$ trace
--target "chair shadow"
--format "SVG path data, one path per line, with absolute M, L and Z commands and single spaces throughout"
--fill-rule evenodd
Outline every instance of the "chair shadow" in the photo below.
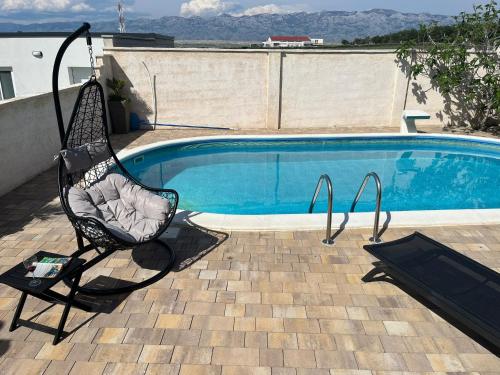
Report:
M 173 272 L 179 272 L 189 267 L 210 253 L 217 248 L 227 240 L 229 236 L 227 233 L 210 229 L 194 224 L 188 219 L 185 226 L 182 227 L 173 245 L 176 255 L 176 260 L 173 267 Z
M 229 234 L 205 228 L 192 224 L 174 227 L 179 230 L 178 235 L 173 239 L 160 239 L 172 248 L 175 254 L 175 260 L 171 271 L 175 272 L 179 272 L 187 268 L 195 263 L 214 250 L 229 238 Z M 140 268 L 158 271 L 165 268 L 170 260 L 168 253 L 158 251 L 158 247 L 153 243 L 134 248 L 132 251 L 132 259 Z
M 400 282 L 396 279 L 386 273 L 385 273 L 382 262 L 378 261 L 371 264 L 375 267 L 367 273 L 362 279 L 365 282 L 381 282 L 381 281 L 389 283 L 397 287 L 405 293 L 430 310 L 473 340 L 498 357 L 500 356 L 500 348 L 497 347 L 465 325 L 437 306 L 425 298 L 415 290 L 409 286 Z
M 83 303 L 90 307 L 91 312 L 111 314 L 131 293 L 127 293 L 108 295 L 89 295 L 81 293 L 78 293 L 74 299 L 79 302 Z M 134 284 L 134 282 L 118 279 L 108 276 L 98 276 L 82 286 L 87 288 L 106 289 L 117 288 L 132 285 Z
M 2 357 L 8 350 L 10 346 L 10 340 L 8 340 L 0 339 L 0 357 Z M 2 329 L 5 324 L 3 321 L 0 321 L 0 330 Z

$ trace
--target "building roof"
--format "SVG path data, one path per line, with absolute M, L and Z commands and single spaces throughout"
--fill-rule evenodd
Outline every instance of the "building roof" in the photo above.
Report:
M 310 38 L 307 36 L 272 36 L 270 37 L 271 41 L 275 41 L 292 42 L 306 42 L 310 41 Z
M 73 32 L 25 32 L 19 31 L 17 32 L 0 32 L 0 38 L 33 38 L 62 37 L 66 38 Z M 92 37 L 111 36 L 121 38 L 149 39 L 163 39 L 174 40 L 174 37 L 170 36 L 153 33 L 128 33 L 106 32 L 91 32 Z M 85 35 L 80 36 L 85 38 Z

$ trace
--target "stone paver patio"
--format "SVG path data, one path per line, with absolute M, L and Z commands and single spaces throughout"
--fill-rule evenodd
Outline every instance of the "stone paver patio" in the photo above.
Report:
M 68 336 L 57 346 L 52 346 L 52 329 L 57 324 L 62 308 L 29 298 L 22 316 L 26 325 L 11 333 L 7 331 L 20 293 L 0 285 L 0 374 L 287 374 L 360 374 L 453 373 L 500 374 L 500 359 L 394 284 L 379 282 L 364 284 L 360 278 L 372 269 L 375 259 L 362 249 L 371 234 L 371 229 L 345 230 L 340 234 L 334 247 L 321 246 L 322 232 L 243 232 L 223 233 L 195 227 L 181 227 L 176 238 L 169 240 L 178 255 L 174 271 L 157 283 L 129 295 L 99 298 L 81 297 L 95 305 L 95 312 L 87 313 L 72 308 L 66 329 Z M 74 232 L 59 207 L 55 172 L 53 168 L 0 198 L 0 271 L 4 271 L 38 249 L 68 254 L 76 249 Z M 422 228 L 389 228 L 382 236 L 387 241 L 419 230 L 493 269 L 500 271 L 500 226 L 485 226 Z M 154 271 L 155 263 L 140 261 L 154 255 L 154 248 L 120 252 L 101 263 L 85 274 L 84 282 L 113 284 L 119 278 L 138 282 Z M 206 134 L 221 134 L 207 131 L 172 130 L 163 132 L 139 132 L 112 138 L 117 145 L 131 147 L 164 139 Z

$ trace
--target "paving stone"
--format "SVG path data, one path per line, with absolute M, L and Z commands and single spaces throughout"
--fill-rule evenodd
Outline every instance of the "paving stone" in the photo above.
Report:
M 416 332 L 409 322 L 399 321 L 383 321 L 384 327 L 385 325 L 386 330 L 389 335 L 398 336 L 416 336 Z
M 202 348 L 186 346 L 176 346 L 171 359 L 171 363 L 188 364 L 210 364 L 212 357 L 212 348 Z
M 245 339 L 245 333 L 236 331 L 202 331 L 200 339 L 199 345 L 203 347 L 204 346 L 214 347 L 218 346 L 233 347 L 243 347 Z
M 284 323 L 283 318 L 273 318 L 257 317 L 255 321 L 256 325 L 255 330 L 259 331 L 274 332 L 284 332 Z
M 142 349 L 142 345 L 124 344 L 98 344 L 96 348 L 91 357 L 91 361 L 100 362 L 136 362 L 139 356 Z
M 127 328 L 100 328 L 93 342 L 100 344 L 118 344 L 122 342 L 127 332 Z
M 28 375 L 38 375 L 44 372 L 44 371 L 49 365 L 50 361 L 46 360 L 26 359 L 17 359 L 7 358 L 2 362 L 0 364 L 0 372 L 4 375 L 15 375 L 20 374 L 20 369 L 22 369 L 23 374 Z
M 284 321 L 285 332 L 309 333 L 320 333 L 320 327 L 317 319 L 293 319 L 285 318 Z
M 297 335 L 298 345 L 299 349 L 326 349 L 335 350 L 336 348 L 335 339 L 329 335 L 325 334 L 318 334 L 312 333 L 314 334 L 304 333 L 298 333 Z
M 403 371 L 407 370 L 405 362 L 403 358 L 400 354 L 394 353 L 379 353 L 359 352 L 355 352 L 355 355 L 358 366 L 361 369 L 387 371 Z
M 220 375 L 222 370 L 221 366 L 207 365 L 200 365 L 186 364 L 182 364 L 181 367 L 180 371 L 180 375 Z
M 500 359 L 492 354 L 484 354 L 476 353 L 478 354 L 470 353 L 460 354 L 459 355 L 460 360 L 467 371 L 496 372 L 500 370 Z
M 225 330 L 232 331 L 234 327 L 234 319 L 236 319 L 232 317 L 220 316 L 194 316 L 192 322 L 191 328 L 194 329 L 217 330 Z
M 314 351 L 310 350 L 296 350 L 284 349 L 284 363 L 285 367 L 306 368 L 316 368 L 316 361 Z
M 218 303 L 196 302 L 187 302 L 185 307 L 184 314 L 195 315 L 224 315 L 225 310 L 226 306 L 224 303 Z
M 212 364 L 218 365 L 249 366 L 259 366 L 259 349 L 251 348 L 232 348 L 216 347 L 213 351 Z
M 53 345 L 48 343 L 44 344 L 40 351 L 35 357 L 35 359 L 64 361 L 63 360 L 67 357 L 73 346 L 74 345 L 62 342 L 57 345 Z
M 108 363 L 103 371 L 103 375 L 145 375 L 147 368 L 147 364 L 137 363 L 139 364 L 123 363 Z
M 102 374 L 106 366 L 106 362 L 75 362 L 70 372 L 70 375 L 87 375 L 91 374 L 94 375 L 98 375 Z
M 353 352 L 347 351 L 316 350 L 315 355 L 318 369 L 319 368 L 344 369 L 357 369 L 358 367 Z
M 75 343 L 73 347 L 70 352 L 66 358 L 66 360 L 71 361 L 78 361 L 80 362 L 89 360 L 93 352 L 97 346 L 96 344 L 79 343 Z
M 159 314 L 154 328 L 182 329 L 189 329 L 191 325 L 192 316 L 188 315 L 174 314 Z
M 252 317 L 236 317 L 234 321 L 234 330 L 237 331 L 255 331 L 256 327 L 256 319 Z
M 282 367 L 284 363 L 283 355 L 283 351 L 280 349 L 260 349 L 260 366 L 269 367 Z
M 321 329 L 321 333 L 344 334 L 361 334 L 365 333 L 363 325 L 360 321 L 346 320 L 332 320 L 320 319 L 319 322 Z
M 267 332 L 246 332 L 245 335 L 245 347 L 262 348 L 267 348 L 268 337 L 267 336 Z
M 173 352 L 173 346 L 169 345 L 152 345 L 146 344 L 148 345 L 144 345 L 142 351 L 138 360 L 138 362 L 153 363 L 169 363 L 171 359 Z
M 43 373 L 43 375 L 64 375 L 69 374 L 75 362 L 67 360 L 63 361 L 58 361 L 52 360 L 49 365 Z
M 146 375 L 178 375 L 180 370 L 180 365 L 178 364 L 149 364 L 147 368 Z
M 458 356 L 454 355 L 444 354 L 428 354 L 426 355 L 434 371 L 451 372 L 461 372 L 466 371 L 460 360 Z
M 297 334 L 295 333 L 268 333 L 268 347 L 278 349 L 298 349 Z
M 129 328 L 124 338 L 123 342 L 129 344 L 160 344 L 163 336 L 164 330 L 156 328 Z
M 431 365 L 425 354 L 421 353 L 402 353 L 405 362 L 408 370 L 418 372 L 430 372 L 433 370 Z
M 195 330 L 193 329 L 189 330 L 167 329 L 164 332 L 161 344 L 175 345 L 184 346 L 198 346 L 200 338 L 201 332 L 200 330 Z
M 271 368 L 265 367 L 260 367 L 250 366 L 252 367 L 244 366 L 223 366 L 222 369 L 222 375 L 271 375 Z

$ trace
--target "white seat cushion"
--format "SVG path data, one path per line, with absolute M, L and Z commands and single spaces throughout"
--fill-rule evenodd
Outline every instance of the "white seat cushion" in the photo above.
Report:
M 100 221 L 116 236 L 130 242 L 142 242 L 150 239 L 166 221 L 171 208 L 169 201 L 140 187 L 118 173 L 110 173 L 86 190 L 75 187 L 71 187 L 68 192 L 68 201 L 71 209 L 75 215 L 85 217 L 94 217 Z

